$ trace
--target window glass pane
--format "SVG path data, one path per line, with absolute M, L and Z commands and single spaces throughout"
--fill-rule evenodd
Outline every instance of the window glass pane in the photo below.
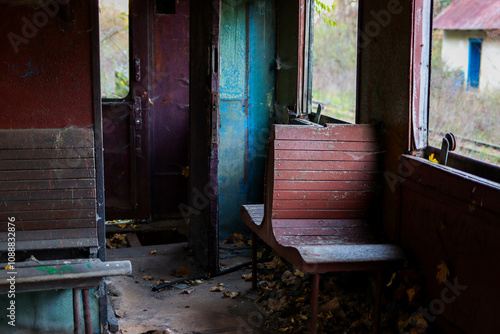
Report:
M 318 103 L 324 104 L 323 114 L 353 123 L 355 122 L 356 95 L 357 36 L 358 0 L 322 0 L 316 2 L 316 8 L 314 21 L 313 96 L 313 108 Z M 333 10 L 331 4 L 335 4 Z
M 122 98 L 128 95 L 129 89 L 130 60 L 129 59 L 129 0 L 99 0 L 100 14 L 100 44 L 101 78 L 101 86 L 102 96 L 108 98 Z
M 495 164 L 500 166 L 500 68 L 498 61 L 500 57 L 500 30 L 488 30 L 489 20 L 485 17 L 478 21 L 476 11 L 472 11 L 465 6 L 474 5 L 469 2 L 438 0 L 434 2 L 434 20 L 430 98 L 429 125 L 429 145 L 440 148 L 443 136 L 450 131 L 456 136 L 457 142 L 456 153 Z M 485 10 L 479 11 L 486 16 L 494 10 L 495 3 L 486 1 L 478 5 Z M 468 26 L 468 22 L 481 22 L 473 26 Z

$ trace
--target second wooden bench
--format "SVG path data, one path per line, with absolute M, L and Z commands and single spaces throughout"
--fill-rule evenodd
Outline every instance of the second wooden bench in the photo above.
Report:
M 254 238 L 253 265 L 253 287 L 256 287 L 256 234 L 280 255 L 300 270 L 313 275 L 310 333 L 316 333 L 320 274 L 327 272 L 369 270 L 378 272 L 374 324 L 375 331 L 379 326 L 379 309 L 381 285 L 381 272 L 401 263 L 403 259 L 403 251 L 397 246 L 386 243 L 376 227 L 380 224 L 379 188 L 382 175 L 381 161 L 382 155 L 375 127 L 370 125 L 339 125 L 329 124 L 325 127 L 289 125 L 275 125 L 271 132 L 266 177 L 265 205 L 242 205 L 242 219 L 252 229 Z

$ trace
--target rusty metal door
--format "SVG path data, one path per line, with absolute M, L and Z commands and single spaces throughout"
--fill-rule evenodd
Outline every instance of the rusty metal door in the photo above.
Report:
M 150 217 L 150 179 L 149 156 L 150 147 L 149 138 L 150 97 L 149 76 L 150 61 L 149 54 L 149 40 L 148 19 L 151 8 L 151 1 L 129 0 L 129 50 L 123 52 L 129 56 L 129 91 L 127 97 L 115 99 L 103 98 L 102 102 L 103 124 L 104 165 L 106 219 L 146 219 Z M 101 74 L 104 68 L 101 59 Z

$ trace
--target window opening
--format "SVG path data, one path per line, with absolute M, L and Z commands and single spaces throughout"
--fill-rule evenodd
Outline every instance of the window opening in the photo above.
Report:
M 313 41 L 313 77 L 312 90 L 313 112 L 315 112 L 319 103 L 323 105 L 322 114 L 355 124 L 356 96 L 357 59 L 358 15 L 358 0 L 352 0 L 313 0 L 316 6 L 312 26 L 314 30 Z
M 434 18 L 433 22 L 431 72 L 429 118 L 429 145 L 439 148 L 444 134 L 451 132 L 455 135 L 457 142 L 455 153 L 500 166 L 500 67 L 498 61 L 500 54 L 500 29 L 492 25 L 490 17 L 494 12 L 495 3 L 486 1 L 479 4 L 483 10 L 476 12 L 467 7 L 475 4 L 467 1 L 449 1 L 439 0 L 434 2 Z M 479 12 L 486 16 L 477 18 Z
M 100 29 L 100 48 L 101 82 L 101 90 L 103 98 L 109 98 L 113 99 L 126 97 L 129 92 L 130 63 L 129 28 L 129 0 L 99 0 L 99 5 L 100 13 L 99 17 Z

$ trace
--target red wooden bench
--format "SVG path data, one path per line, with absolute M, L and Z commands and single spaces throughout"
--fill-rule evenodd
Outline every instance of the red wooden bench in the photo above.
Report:
M 319 275 L 325 272 L 370 270 L 378 272 L 376 296 L 374 311 L 374 327 L 377 332 L 379 325 L 379 309 L 381 285 L 381 272 L 401 263 L 404 254 L 399 247 L 385 243 L 377 234 L 376 225 L 380 216 L 377 204 L 379 180 L 382 176 L 381 171 L 382 154 L 374 125 L 351 125 L 329 124 L 325 127 L 289 125 L 274 125 L 271 133 L 266 178 L 265 205 L 245 205 L 241 207 L 243 221 L 253 230 L 253 287 L 256 288 L 256 234 L 296 268 L 313 275 L 310 333 L 317 333 Z

